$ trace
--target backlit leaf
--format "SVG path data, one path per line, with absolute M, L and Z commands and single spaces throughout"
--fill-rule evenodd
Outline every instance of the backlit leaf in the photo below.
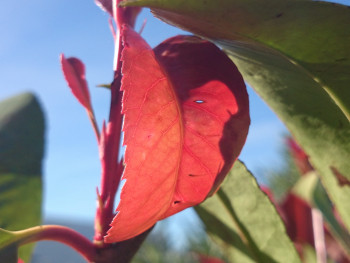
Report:
M 191 36 L 179 36 L 167 40 L 152 50 L 139 35 L 127 27 L 124 31 L 124 48 L 122 56 L 123 66 L 122 71 L 123 109 L 124 119 L 125 169 L 123 178 L 127 180 L 121 192 L 121 201 L 117 209 L 118 213 L 106 238 L 107 242 L 114 242 L 129 238 L 143 232 L 159 220 L 203 201 L 209 193 L 214 192 L 229 170 L 237 157 L 245 141 L 249 124 L 248 98 L 243 80 L 233 63 L 215 45 Z
M 296 252 L 293 244 L 288 237 L 282 221 L 268 197 L 259 188 L 253 175 L 248 172 L 246 168 L 241 162 L 237 161 L 219 190 L 214 196 L 209 198 L 204 203 L 194 208 L 204 223 L 207 230 L 222 246 L 225 250 L 225 255 L 229 256 L 231 262 L 237 262 L 241 263 L 252 262 L 287 262 L 301 262 Z
M 131 0 L 122 2 L 125 4 L 151 7 L 154 14 L 165 21 L 210 39 L 222 46 L 238 67 L 244 78 L 270 106 L 285 124 L 310 158 L 310 162 L 319 173 L 325 187 L 346 225 L 350 230 L 350 186 L 340 182 L 338 178 L 350 178 L 350 121 L 350 47 L 350 8 L 347 6 L 319 1 L 269 0 L 219 0 L 215 1 L 199 0 L 178 1 L 166 0 Z

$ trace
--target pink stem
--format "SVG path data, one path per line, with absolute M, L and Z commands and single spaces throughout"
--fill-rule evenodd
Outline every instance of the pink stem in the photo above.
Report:
M 120 91 L 121 83 L 121 63 L 120 61 L 122 48 L 121 33 L 121 26 L 123 22 L 123 10 L 117 6 L 121 0 L 113 0 L 113 14 L 117 27 L 117 31 L 115 39 L 114 79 L 114 80 L 111 86 L 111 101 L 109 121 L 106 129 L 104 129 L 103 133 L 104 140 L 100 140 L 103 145 L 102 150 L 103 151 L 101 161 L 102 165 L 101 188 L 99 199 L 100 204 L 97 210 L 95 222 L 95 235 L 94 239 L 95 243 L 102 247 L 105 246 L 103 239 L 107 232 L 110 226 L 109 226 L 114 216 L 114 199 L 119 185 L 123 170 L 123 166 L 122 161 L 118 162 L 121 158 L 119 150 L 120 143 L 122 122 L 121 107 L 122 92 Z
M 96 120 L 94 113 L 91 109 L 91 111 L 87 110 L 88 116 L 94 131 L 98 144 L 99 144 L 100 140 L 100 134 L 98 126 Z M 92 107 L 91 108 L 92 110 Z
M 321 212 L 317 209 L 316 208 L 312 208 L 312 220 L 314 239 L 314 243 L 316 252 L 317 262 L 320 263 L 327 263 L 327 257 L 325 241 L 323 219 Z
M 70 228 L 61 226 L 53 225 L 45 225 L 43 226 L 39 226 L 31 228 L 30 231 L 33 231 L 33 235 L 31 235 L 21 243 L 21 245 L 33 242 L 41 241 L 46 240 L 56 241 L 64 244 L 71 247 L 79 253 L 89 262 L 95 262 L 97 257 L 96 250 L 92 242 L 82 235 Z

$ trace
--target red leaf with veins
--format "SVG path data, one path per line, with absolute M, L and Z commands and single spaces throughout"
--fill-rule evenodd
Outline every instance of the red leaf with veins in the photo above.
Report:
M 168 78 L 172 84 L 177 96 L 178 102 L 181 106 L 182 118 L 181 122 L 184 127 L 181 161 L 175 194 L 170 207 L 164 217 L 169 216 L 186 208 L 202 202 L 208 195 L 216 191 L 238 156 L 245 142 L 250 121 L 249 114 L 249 103 L 245 85 L 240 73 L 230 59 L 218 48 L 213 44 L 193 36 L 178 36 L 167 40 L 154 49 L 156 57 L 167 73 Z
M 121 193 L 121 200 L 117 209 L 118 213 L 111 224 L 111 228 L 105 238 L 105 242 L 116 242 L 128 239 L 142 233 L 161 219 L 201 202 L 211 193 L 215 191 L 239 154 L 247 136 L 249 122 L 248 98 L 242 77 L 230 59 L 213 44 L 190 36 L 179 36 L 166 40 L 153 51 L 139 35 L 126 26 L 123 32 L 124 40 L 122 78 L 124 126 L 125 162 L 126 166 L 123 177 L 126 181 Z

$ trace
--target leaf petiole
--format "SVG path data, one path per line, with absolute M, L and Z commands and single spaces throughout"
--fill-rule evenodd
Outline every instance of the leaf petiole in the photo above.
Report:
M 30 243 L 46 240 L 56 241 L 64 244 L 74 249 L 89 262 L 94 262 L 97 256 L 96 249 L 93 243 L 85 237 L 79 233 L 72 229 L 67 227 L 55 225 L 45 225 L 41 226 L 37 226 L 23 230 L 19 231 L 5 231 L 13 236 L 7 242 L 6 246 L 14 245 L 21 246 Z

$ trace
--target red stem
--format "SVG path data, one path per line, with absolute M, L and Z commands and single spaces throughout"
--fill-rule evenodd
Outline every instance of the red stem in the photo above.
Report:
M 103 131 L 104 140 L 100 140 L 102 152 L 101 157 L 102 168 L 101 183 L 101 190 L 99 198 L 100 204 L 97 210 L 95 220 L 95 235 L 94 239 L 95 243 L 102 247 L 104 247 L 103 237 L 105 236 L 110 226 L 109 226 L 114 216 L 114 199 L 119 185 L 123 170 L 123 165 L 122 161 L 117 162 L 122 158 L 119 149 L 120 143 L 122 122 L 121 107 L 122 92 L 120 91 L 121 83 L 121 64 L 120 60 L 122 48 L 121 33 L 120 35 L 121 26 L 123 22 L 123 9 L 117 7 L 120 1 L 121 0 L 113 0 L 113 14 L 117 27 L 117 32 L 115 40 L 114 82 L 112 82 L 111 89 L 111 101 L 109 121 L 106 128 Z
M 65 244 L 69 246 L 75 250 L 80 254 L 89 262 L 95 262 L 97 257 L 96 249 L 91 241 L 82 235 L 70 228 L 61 226 L 53 225 L 46 225 L 34 227 L 25 231 L 33 232 L 33 234 L 28 236 L 28 238 L 24 240 L 21 244 L 22 245 L 29 243 L 46 240 L 56 241 Z
M 92 109 L 92 108 L 91 106 L 91 110 L 87 110 L 87 113 L 92 126 L 98 143 L 99 145 L 100 139 L 100 134 L 98 126 L 96 120 L 94 113 Z

